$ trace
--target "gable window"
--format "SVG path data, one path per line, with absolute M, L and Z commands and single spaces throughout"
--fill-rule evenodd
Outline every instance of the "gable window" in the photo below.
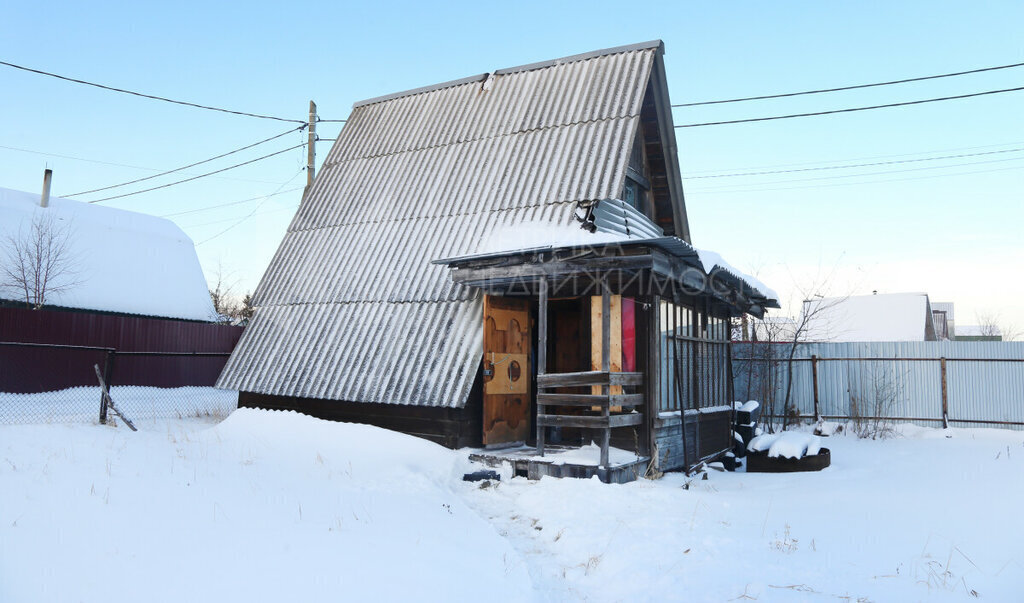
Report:
M 639 185 L 634 181 L 627 179 L 624 189 L 623 198 L 622 200 L 628 205 L 636 209 L 641 209 L 638 205 L 638 200 L 640 195 L 639 190 Z
M 622 199 L 625 203 L 638 210 L 642 213 L 647 213 L 647 204 L 645 201 L 645 193 L 650 188 L 649 181 L 639 172 L 630 166 L 627 170 L 623 192 Z

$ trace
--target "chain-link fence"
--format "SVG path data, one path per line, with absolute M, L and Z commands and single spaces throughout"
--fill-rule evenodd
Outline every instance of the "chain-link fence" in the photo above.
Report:
M 237 407 L 237 392 L 216 389 L 212 387 L 229 354 L 221 352 L 212 353 L 119 351 L 114 348 L 14 342 L 0 342 L 0 424 L 87 422 L 99 422 L 104 404 L 100 379 L 108 386 L 110 399 L 122 413 L 132 421 L 152 419 L 212 416 L 225 416 Z

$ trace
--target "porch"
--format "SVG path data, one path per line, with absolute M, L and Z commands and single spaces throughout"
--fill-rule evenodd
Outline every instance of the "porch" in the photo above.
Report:
M 729 318 L 747 313 L 761 314 L 771 301 L 737 276 L 722 270 L 703 271 L 696 250 L 674 236 L 594 245 L 538 248 L 439 260 L 450 267 L 453 281 L 481 290 L 484 295 L 483 415 L 485 450 L 474 452 L 475 459 L 492 464 L 508 463 L 521 476 L 599 477 L 604 481 L 622 481 L 653 471 L 688 470 L 731 451 L 733 445 Z M 566 447 L 580 449 L 594 441 L 598 454 L 592 462 L 564 462 Z M 616 451 L 630 451 L 630 460 L 616 459 Z

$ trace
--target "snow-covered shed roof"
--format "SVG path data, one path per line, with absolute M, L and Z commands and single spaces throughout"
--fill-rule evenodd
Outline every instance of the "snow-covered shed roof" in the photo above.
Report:
M 350 401 L 454 407 L 463 407 L 479 367 L 482 345 L 481 292 L 452 283 L 444 266 L 430 264 L 431 260 L 480 252 L 495 231 L 512 225 L 538 222 L 561 228 L 568 238 L 579 232 L 573 216 L 580 203 L 620 197 L 638 130 L 651 128 L 664 169 L 664 192 L 655 218 L 667 234 L 688 237 L 660 40 L 507 69 L 357 103 L 299 209 L 253 297 L 257 311 L 221 375 L 218 386 L 265 394 Z M 641 124 L 641 114 L 654 116 Z
M 852 296 L 845 298 L 822 298 L 804 302 L 803 309 L 804 314 L 820 308 L 816 315 L 809 319 L 806 330 L 806 338 L 810 341 L 853 342 L 878 341 L 936 341 L 936 336 L 932 320 L 932 312 L 927 293 L 895 293 Z
M 40 194 L 0 188 L 0 239 L 5 245 L 11 237 L 19 238 L 27 234 L 35 217 L 52 217 L 54 225 L 68 236 L 71 275 L 66 279 L 76 284 L 46 297 L 46 305 L 51 306 L 158 317 L 206 321 L 213 320 L 215 316 L 207 285 L 191 239 L 171 221 L 149 215 L 61 198 L 51 197 L 47 208 L 40 207 Z M 9 286 L 0 287 L 0 299 L 23 301 L 25 297 Z M 0 261 L 5 261 L 5 254 L 0 250 Z

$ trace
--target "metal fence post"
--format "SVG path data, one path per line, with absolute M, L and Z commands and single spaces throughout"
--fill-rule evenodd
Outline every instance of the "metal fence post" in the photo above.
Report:
M 948 397 L 947 374 L 947 359 L 941 356 L 940 361 L 941 384 L 942 404 L 942 420 L 944 429 L 949 429 L 948 408 Z
M 109 389 L 111 385 L 111 377 L 114 363 L 115 351 L 109 349 L 106 353 L 106 357 L 104 367 L 104 381 L 107 385 Z M 99 416 L 99 420 L 100 424 L 106 424 L 107 420 L 107 409 L 106 398 L 101 391 L 101 402 Z

